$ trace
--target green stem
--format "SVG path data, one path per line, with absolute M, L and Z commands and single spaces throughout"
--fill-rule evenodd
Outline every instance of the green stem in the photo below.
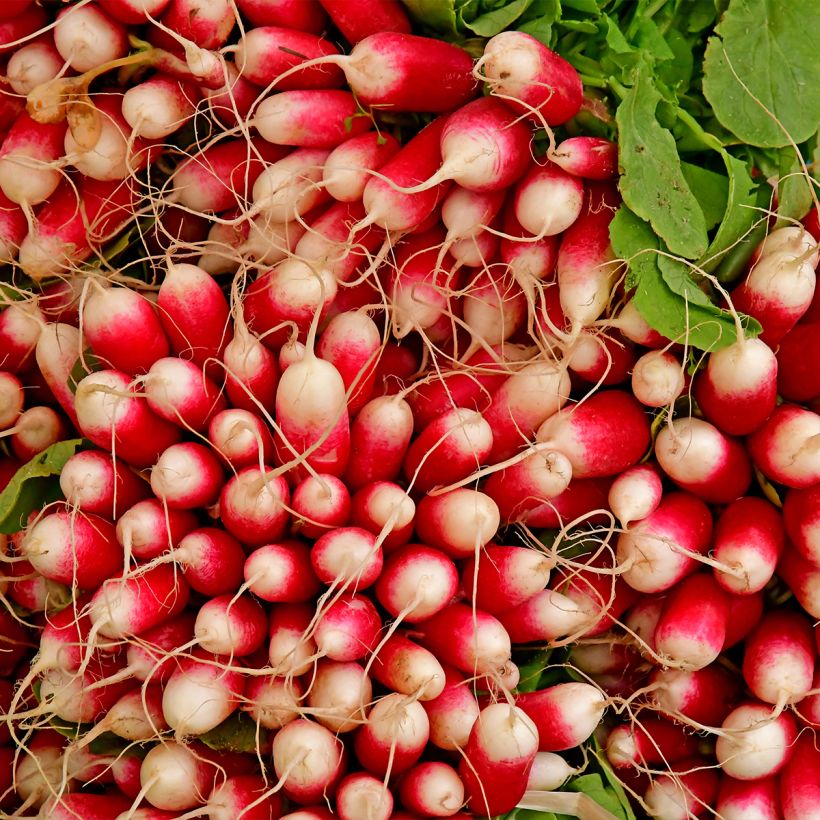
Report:
M 689 128 L 702 142 L 704 146 L 720 153 L 724 153 L 725 149 L 721 142 L 713 135 L 704 130 L 696 120 L 686 111 L 678 106 L 677 111 L 677 118 Z
M 604 77 L 597 77 L 581 74 L 580 76 L 584 86 L 588 86 L 602 89 L 606 89 L 609 87 L 609 83 Z

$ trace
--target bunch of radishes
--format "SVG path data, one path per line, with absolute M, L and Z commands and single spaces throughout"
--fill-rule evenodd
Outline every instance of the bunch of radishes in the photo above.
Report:
M 0 485 L 74 430 L 86 442 L 61 468 L 61 501 L 39 506 L 1 549 L 0 809 L 14 816 L 108 818 L 383 818 L 499 815 L 520 804 L 607 818 L 610 813 L 556 790 L 584 763 L 576 748 L 596 732 L 633 798 L 654 817 L 811 817 L 820 805 L 820 758 L 812 737 L 820 722 L 814 618 L 820 618 L 820 303 L 816 297 L 817 221 L 771 230 L 727 304 L 758 319 L 765 331 L 698 358 L 648 326 L 631 303 L 608 239 L 617 206 L 617 148 L 601 138 L 552 134 L 583 106 L 583 85 L 572 66 L 528 35 L 508 31 L 491 39 L 477 61 L 456 45 L 416 36 L 397 0 L 99 0 L 65 7 L 47 29 L 45 11 L 26 0 L 0 8 L 7 77 L 0 163 L 0 238 L 5 259 L 37 284 L 5 290 L 0 322 Z M 566 647 L 575 680 L 520 693 L 518 661 L 543 646 Z M 106 261 L 106 244 L 127 223 L 143 249 L 120 270 Z M 213 751 L 213 733 L 244 722 L 256 728 L 252 751 Z M 773 605 L 789 589 L 799 605 Z M 548 135 L 546 157 L 533 143 Z

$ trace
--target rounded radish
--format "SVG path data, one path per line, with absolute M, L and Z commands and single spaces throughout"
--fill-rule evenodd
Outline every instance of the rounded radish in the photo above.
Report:
M 337 734 L 350 732 L 360 727 L 366 721 L 366 715 L 372 701 L 372 683 L 362 666 L 355 662 L 344 662 L 322 659 L 316 665 L 306 700 L 311 713 L 319 723 Z
M 362 772 L 357 772 L 347 776 L 338 785 L 336 797 L 336 812 L 341 820 L 357 820 L 365 816 L 370 820 L 389 820 L 393 815 L 393 799 L 392 794 L 381 780 Z
M 682 364 L 671 352 L 659 350 L 650 351 L 639 358 L 633 367 L 631 385 L 633 394 L 643 404 L 649 407 L 662 407 L 670 405 L 682 394 L 685 384 L 685 377 Z
M 286 480 L 282 477 L 269 477 L 270 467 L 249 466 L 241 470 L 224 485 L 219 498 L 220 513 L 225 528 L 241 542 L 250 546 L 258 546 L 276 540 L 284 534 L 289 520 L 289 513 L 286 508 L 290 500 L 290 493 Z
M 740 780 L 754 780 L 776 774 L 785 766 L 792 752 L 796 736 L 795 720 L 788 711 L 774 717 L 768 704 L 750 703 L 739 706 L 729 714 L 722 724 L 722 733 L 718 738 L 715 751 L 718 764 L 726 774 Z
M 620 474 L 611 485 L 608 496 L 609 507 L 625 529 L 632 522 L 642 520 L 651 514 L 660 504 L 663 490 L 661 478 L 656 468 L 650 464 L 643 464 L 632 467 Z
M 218 386 L 202 372 L 201 368 L 189 361 L 175 357 L 166 357 L 153 362 L 144 379 L 146 398 L 150 407 L 157 415 L 186 429 L 198 432 L 204 431 L 213 415 L 223 410 L 225 406 L 225 401 Z
M 234 407 L 218 412 L 212 417 L 208 426 L 208 438 L 215 451 L 221 456 L 236 470 L 266 462 L 272 454 L 273 442 L 270 431 L 260 416 L 250 411 Z

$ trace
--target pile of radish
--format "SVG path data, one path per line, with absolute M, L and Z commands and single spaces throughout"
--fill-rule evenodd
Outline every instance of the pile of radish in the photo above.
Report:
M 566 127 L 586 104 L 581 77 L 569 63 L 528 34 L 506 31 L 488 40 L 481 55 L 416 33 L 399 0 L 90 0 L 50 12 L 30 0 L 6 0 L 1 5 L 0 252 L 10 274 L 0 293 L 0 519 L 0 754 L 0 815 L 92 820 L 494 817 L 522 807 L 594 819 L 616 816 L 571 786 L 596 761 L 619 777 L 635 811 L 655 818 L 820 818 L 820 628 L 820 315 L 817 214 L 768 232 L 726 305 L 758 320 L 764 331 L 695 357 L 685 338 L 665 339 L 634 308 L 608 230 L 619 205 L 617 145 Z M 56 490 L 9 528 L 24 473 L 70 440 Z M 548 647 L 560 675 L 536 688 L 531 659 Z

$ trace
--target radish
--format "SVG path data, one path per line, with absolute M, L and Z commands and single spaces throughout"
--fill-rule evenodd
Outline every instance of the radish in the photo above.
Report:
M 378 481 L 366 485 L 354 495 L 351 501 L 351 524 L 368 530 L 380 538 L 383 548 L 389 552 L 406 543 L 412 535 L 416 508 L 413 501 L 404 489 L 392 482 Z
M 781 340 L 777 353 L 777 391 L 785 400 L 801 403 L 813 402 L 820 397 L 820 380 L 817 373 L 809 364 L 820 356 L 820 322 L 816 321 L 809 323 L 800 323 Z
M 343 0 L 320 0 L 322 6 L 348 42 L 354 45 L 371 34 L 382 32 L 396 32 L 409 33 L 411 29 L 410 22 L 401 4 L 395 0 L 378 0 L 368 6 L 366 13 L 362 14 Z
M 639 363 L 632 345 L 616 334 L 606 335 L 582 330 L 572 345 L 568 365 L 573 372 L 586 381 L 595 385 L 609 385 L 620 384 L 626 381 L 630 373 Z M 633 392 L 642 404 L 647 404 L 636 391 L 633 378 Z M 545 313 L 550 314 L 547 307 Z
M 0 260 L 4 263 L 10 263 L 16 259 L 20 245 L 27 233 L 28 225 L 24 210 L 10 200 L 0 191 Z
M 613 187 L 604 183 L 591 184 L 584 195 L 583 204 L 576 207 L 574 197 L 580 196 L 581 184 L 576 180 L 576 188 L 571 187 L 569 181 L 551 174 L 541 184 L 541 188 L 547 186 L 547 192 L 553 199 L 560 194 L 562 198 L 557 202 L 562 209 L 559 213 L 565 214 L 565 221 L 575 214 L 567 225 L 566 233 L 562 238 L 556 266 L 561 308 L 574 327 L 590 325 L 599 318 L 609 302 L 618 268 L 609 239 L 609 229 L 619 198 Z M 529 206 L 529 200 L 516 199 L 516 213 Z M 536 195 L 540 188 L 536 183 L 525 197 Z M 525 223 L 519 214 L 519 222 L 534 233 L 538 233 Z
M 378 649 L 369 667 L 373 678 L 394 692 L 415 697 L 422 702 L 433 700 L 442 694 L 446 683 L 444 669 L 432 653 L 402 635 L 393 634 Z
M 226 391 L 233 407 L 256 413 L 261 409 L 273 406 L 279 375 L 279 370 L 275 357 L 247 328 L 244 322 L 237 319 L 234 324 L 234 337 L 225 347 L 222 356 L 227 376 L 226 383 Z
M 655 453 L 658 463 L 665 473 L 680 487 L 712 503 L 729 503 L 745 493 L 751 481 L 751 465 L 744 449 L 738 440 L 728 437 L 710 423 L 696 418 L 684 418 L 671 422 L 659 432 L 655 441 Z
M 765 778 L 754 781 L 743 781 L 724 776 L 721 780 L 715 808 L 718 814 L 726 820 L 742 820 L 753 816 L 762 820 L 777 820 L 782 816 L 778 791 L 778 784 L 776 778 Z
M 702 669 L 715 661 L 722 650 L 725 642 L 729 612 L 727 596 L 711 575 L 699 573 L 681 580 L 670 592 L 656 627 L 653 639 L 655 650 L 665 661 L 665 665 L 679 665 L 686 669 Z
M 670 772 L 656 776 L 644 794 L 643 801 L 651 816 L 667 818 L 671 820 L 688 820 L 701 814 L 714 804 L 718 788 L 718 777 L 711 765 L 701 758 L 691 757 L 673 764 Z
M 128 50 L 126 28 L 118 21 L 112 20 L 99 5 L 89 3 L 77 8 L 68 8 L 58 14 L 54 32 L 54 42 L 59 54 L 76 72 L 85 72 L 124 56 Z
M 568 174 L 553 164 L 549 163 L 543 166 L 536 164 L 530 169 L 516 186 L 515 197 L 515 216 L 522 227 L 531 234 L 538 237 L 551 236 L 563 233 L 578 219 L 582 212 L 584 201 L 584 185 L 579 179 Z
M 305 696 L 304 688 L 299 680 L 272 676 L 249 678 L 245 688 L 246 702 L 240 705 L 240 709 L 245 711 L 260 725 L 268 729 L 277 730 L 298 717 L 301 709 L 300 702 Z
M 651 464 L 641 464 L 630 468 L 619 475 L 610 487 L 608 498 L 608 505 L 623 527 L 627 528 L 630 523 L 643 520 L 653 512 L 660 505 L 663 490 L 661 478 L 656 467 Z
M 336 812 L 341 820 L 357 820 L 362 817 L 366 817 L 370 820 L 389 820 L 393 815 L 393 796 L 384 783 L 371 775 L 361 772 L 356 772 L 345 777 L 338 785 L 336 797 Z
M 308 600 L 318 592 L 320 585 L 312 567 L 310 550 L 304 543 L 294 540 L 266 544 L 251 552 L 244 565 L 245 586 L 258 597 L 266 601 L 288 603 L 296 603 Z
M 440 495 L 423 497 L 418 506 L 415 523 L 417 535 L 422 542 L 439 549 L 455 559 L 474 555 L 494 537 L 500 524 L 500 514 L 497 506 L 491 497 L 482 492 L 465 488 L 460 488 Z
M 753 594 L 740 596 L 734 595 L 729 595 L 729 617 L 727 625 L 727 633 L 724 649 L 728 649 L 745 639 L 760 620 L 763 612 L 764 601 L 762 592 Z
M 88 820 L 108 820 L 127 810 L 130 805 L 130 800 L 120 794 L 107 794 L 65 794 L 49 798 L 43 805 L 38 816 L 55 820 L 74 820 L 78 817 Z
M 223 474 L 218 460 L 208 447 L 194 442 L 184 442 L 172 445 L 163 451 L 151 470 L 151 488 L 155 496 L 167 506 L 176 509 L 190 509 L 207 506 L 216 501 L 223 484 Z
M 429 737 L 429 723 L 425 710 L 418 701 L 397 693 L 391 693 L 377 700 L 370 711 L 367 721 L 354 737 L 354 750 L 360 764 L 370 773 L 383 778 L 401 773 L 412 767 L 420 759 Z
M 116 19 L 128 25 L 141 25 L 150 17 L 158 18 L 169 4 L 171 0 L 107 0 L 106 5 L 107 12 Z
M 464 565 L 461 578 L 461 585 L 469 597 L 479 609 L 492 614 L 504 611 L 520 604 L 543 590 L 546 586 L 554 562 L 540 551 L 521 547 L 490 545 L 485 546 L 478 557 L 471 557 Z
M 272 610 L 269 631 L 270 640 L 269 649 L 269 661 L 276 674 L 296 677 L 302 675 L 315 665 L 316 657 L 316 645 L 312 638 L 307 636 L 316 611 L 312 606 L 301 604 L 279 604 Z
M 468 740 L 473 725 L 479 714 L 480 709 L 469 682 L 464 680 L 462 674 L 451 667 L 443 667 L 445 671 L 445 686 L 440 695 L 433 699 L 421 702 L 429 719 L 430 742 L 439 748 L 447 750 L 463 749 Z
M 341 376 L 346 391 L 348 411 L 351 417 L 357 414 L 370 397 L 374 389 L 376 376 L 375 367 L 381 347 L 381 335 L 375 322 L 363 312 L 349 312 L 333 316 L 324 328 L 316 347 L 317 356 L 332 363 Z
M 769 346 L 759 339 L 744 339 L 710 354 L 705 369 L 694 382 L 694 396 L 705 417 L 722 431 L 730 435 L 745 435 L 759 428 L 774 410 L 777 390 L 777 359 Z
M 127 665 L 121 674 L 128 674 L 141 681 L 151 683 L 164 683 L 177 668 L 174 653 L 179 646 L 191 644 L 193 636 L 194 616 L 187 612 L 177 617 L 167 620 L 141 634 L 138 641 L 130 642 L 126 654 Z
M 253 186 L 252 197 L 255 210 L 263 213 L 268 219 L 279 222 L 287 222 L 307 213 L 313 208 L 323 203 L 328 197 L 317 183 L 321 179 L 323 165 L 329 153 L 328 149 L 304 147 L 296 150 L 268 166 L 256 179 Z
M 805 489 L 792 489 L 787 493 L 783 507 L 783 520 L 790 540 L 804 558 L 820 566 L 820 508 L 820 488 L 807 488 Z
M 461 302 L 463 318 L 471 334 L 471 341 L 462 358 L 467 358 L 484 345 L 498 345 L 513 337 L 523 325 L 527 312 L 526 298 L 519 286 L 509 274 L 495 275 L 486 268 L 476 274 L 470 282 Z M 477 245 L 485 234 L 481 234 L 475 239 L 460 240 L 451 249 L 451 253 L 460 261 L 466 264 L 481 265 L 493 255 L 480 252 L 476 258 L 468 258 L 464 253 L 464 246 Z
M 197 526 L 197 519 L 193 513 L 185 510 L 174 510 L 166 508 L 161 502 L 154 498 L 149 498 L 138 502 L 125 511 L 117 522 L 116 531 L 117 539 L 123 548 L 127 557 L 132 555 L 141 560 L 153 559 L 174 546 L 189 532 Z
M 236 21 L 235 12 L 229 0 L 172 0 L 161 16 L 162 23 L 182 37 L 193 42 L 204 49 L 217 49 L 225 44 Z
M 358 591 L 371 586 L 380 575 L 383 564 L 383 557 L 381 549 L 376 543 L 376 537 L 367 531 L 356 527 L 343 527 L 321 535 L 316 541 L 311 549 L 310 560 L 317 578 L 326 585 L 335 586 L 340 583 L 346 588 L 351 586 Z
M 59 161 L 63 154 L 63 141 L 67 126 L 63 123 L 39 123 L 23 112 L 19 116 L 3 140 L 0 150 L 0 188 L 5 196 L 13 202 L 22 205 L 33 206 L 48 200 L 57 188 L 60 181 Z
M 294 534 L 301 534 L 309 538 L 317 539 L 330 530 L 347 526 L 350 517 L 351 507 L 350 495 L 346 485 L 336 477 L 324 473 L 304 479 L 294 490 L 291 503 L 296 519 L 293 525 Z
M 265 639 L 268 625 L 266 614 L 256 600 L 247 595 L 235 595 L 231 593 L 213 598 L 203 604 L 198 613 L 195 624 L 195 634 L 200 646 L 205 652 L 217 655 L 236 656 L 242 657 L 253 653 L 260 648 Z
M 623 569 L 622 578 L 634 589 L 647 593 L 663 592 L 669 589 L 682 578 L 695 570 L 698 564 L 693 554 L 704 553 L 711 543 L 712 519 L 710 511 L 700 499 L 687 493 L 670 493 L 663 497 L 658 507 L 644 519 L 630 527 L 617 540 L 617 558 Z
M 560 788 L 567 779 L 576 772 L 560 755 L 548 752 L 538 752 L 529 775 L 527 786 L 527 791 L 552 791 Z
M 243 817 L 247 820 L 266 820 L 273 817 L 281 817 L 284 805 L 282 797 L 277 794 L 271 794 L 268 781 L 263 776 L 250 774 L 229 777 L 211 792 L 206 807 L 212 820 L 234 820 L 234 818 Z
M 493 437 L 491 425 L 478 413 L 469 409 L 456 407 L 429 424 L 411 444 L 407 452 L 403 467 L 404 474 L 417 492 L 427 492 L 434 487 L 460 481 L 479 468 L 491 452 Z
M 780 706 L 798 702 L 812 689 L 816 651 L 813 633 L 809 621 L 800 614 L 786 611 L 767 612 L 746 640 L 743 661 L 743 676 L 751 692 L 762 701 Z
M 636 464 L 642 457 L 650 443 L 649 423 L 641 405 L 626 392 L 614 390 L 598 392 L 569 409 L 564 408 L 545 420 L 535 434 L 539 442 L 547 444 L 564 454 L 571 461 L 574 478 L 588 478 L 615 475 Z
M 453 603 L 425 620 L 418 640 L 435 654 L 440 661 L 447 663 L 468 674 L 484 674 L 491 675 L 499 673 L 510 660 L 511 647 L 510 636 L 500 621 L 491 615 L 461 603 Z
M 265 99 L 257 106 L 253 122 L 260 135 L 272 144 L 317 148 L 334 148 L 340 145 L 347 139 L 370 130 L 371 123 L 366 117 L 360 116 L 357 101 L 350 92 L 337 89 L 295 89 L 278 93 Z
M 599 137 L 583 136 L 577 136 L 562 140 L 549 155 L 549 159 L 564 170 L 574 175 L 593 180 L 607 180 L 616 177 L 618 172 L 617 155 L 617 145 L 610 141 Z
M 820 415 L 797 405 L 783 404 L 778 406 L 764 424 L 748 438 L 748 449 L 757 468 L 769 479 L 793 488 L 807 488 L 820 482 L 820 460 L 817 455 L 820 444 Z
M 67 428 L 62 418 L 52 408 L 45 406 L 35 406 L 27 409 L 19 416 L 14 426 L 4 431 L 5 435 L 11 435 L 11 447 L 14 454 L 21 462 L 27 462 L 46 449 L 67 436 Z
M 168 811 L 183 811 L 205 803 L 213 783 L 215 771 L 210 764 L 190 747 L 174 741 L 166 741 L 154 746 L 143 760 L 140 772 L 140 778 L 145 800 L 154 807 Z
M 464 803 L 465 792 L 464 785 L 455 769 L 446 763 L 438 762 L 424 762 L 416 765 L 403 776 L 400 786 L 400 795 L 402 803 L 410 810 L 424 816 L 439 817 L 448 817 L 457 813 Z
M 812 235 L 800 227 L 790 226 L 773 232 L 768 238 L 747 277 L 731 294 L 734 309 L 752 316 L 764 327 L 759 339 L 771 346 L 776 346 L 806 312 L 811 304 L 816 282 L 815 269 L 818 257 L 818 246 Z
M 122 567 L 123 559 L 122 549 L 116 541 L 114 525 L 109 521 L 98 516 L 80 512 L 57 511 L 44 516 L 27 529 L 19 547 L 22 555 L 29 560 L 37 572 L 52 581 L 89 590 L 95 589 L 106 579 L 112 576 Z
M 682 364 L 671 352 L 659 350 L 654 350 L 646 353 L 635 362 L 631 381 L 632 392 L 641 403 L 649 407 L 662 407 L 672 405 L 683 392 L 685 385 L 685 377 Z
M 649 684 L 654 687 L 650 696 L 653 703 L 664 713 L 673 718 L 686 717 L 700 725 L 711 726 L 719 726 L 730 712 L 735 703 L 740 687 L 736 676 L 717 663 L 698 670 L 666 669 L 655 669 L 649 679 Z
M 93 595 L 89 610 L 94 632 L 108 638 L 122 638 L 132 635 L 139 635 L 179 615 L 187 604 L 190 590 L 188 584 L 173 566 L 160 565 L 144 573 L 130 577 L 106 580 Z
M 583 90 L 580 77 L 571 65 L 532 36 L 518 31 L 506 31 L 492 37 L 485 45 L 484 54 L 480 62 L 487 82 L 492 92 L 498 95 L 517 108 L 522 108 L 527 112 L 528 118 L 540 124 L 544 121 L 551 126 L 560 125 L 573 117 L 578 111 L 582 102 Z
M 424 622 L 443 610 L 455 595 L 458 587 L 458 572 L 452 560 L 437 550 L 421 545 L 408 545 L 392 553 L 386 561 L 382 572 L 376 584 L 376 597 L 381 605 L 395 618 L 412 623 Z
M 796 736 L 795 721 L 789 712 L 784 712 L 774 718 L 769 705 L 751 702 L 739 706 L 731 712 L 723 722 L 721 734 L 718 738 L 715 751 L 718 764 L 726 774 L 740 780 L 754 780 L 776 774 L 785 766 L 792 752 Z
M 25 806 L 39 807 L 51 796 L 74 787 L 75 779 L 67 777 L 63 769 L 62 748 L 65 739 L 52 730 L 42 728 L 29 741 L 24 755 L 13 754 L 9 761 L 13 769 L 13 786 L 14 790 Z
M 299 804 L 309 804 L 333 795 L 336 785 L 344 770 L 343 745 L 326 727 L 302 718 L 285 725 L 275 736 L 273 742 L 273 762 L 276 775 L 282 781 L 284 793 Z
M 373 650 L 377 643 L 382 624 L 380 616 L 368 598 L 354 594 L 345 594 L 337 598 L 330 604 L 319 612 L 313 635 L 319 655 L 338 661 L 354 661 L 363 658 Z
M 355 662 L 344 662 L 322 659 L 316 665 L 306 699 L 309 711 L 319 723 L 337 734 L 348 733 L 360 727 L 366 720 L 366 714 L 372 701 L 372 683 L 362 666 Z
M 495 703 L 482 709 L 472 729 L 458 771 L 471 812 L 488 816 L 502 814 L 514 808 L 523 796 L 538 748 L 538 730 L 528 715 L 520 708 L 504 703 Z
M 818 783 L 817 774 L 820 757 L 815 745 L 813 736 L 807 735 L 798 739 L 791 759 L 785 768 L 780 778 L 780 800 L 782 815 L 786 820 L 814 820 L 817 816 L 817 802 L 820 795 L 820 783 Z
M 573 634 L 585 632 L 599 619 L 584 606 L 577 603 L 567 596 L 553 589 L 548 589 L 535 594 L 516 606 L 498 613 L 498 617 L 514 643 L 527 643 L 533 641 L 550 641 Z
M 735 572 L 722 572 L 716 565 L 715 578 L 724 589 L 735 594 L 750 594 L 762 590 L 771 580 L 784 545 L 783 521 L 778 511 L 766 501 L 752 497 L 744 497 L 733 502 L 719 515 L 714 534 L 712 554 L 715 560 L 731 568 Z
M 341 202 L 356 202 L 361 199 L 364 190 L 370 178 L 370 171 L 380 170 L 400 149 L 398 141 L 388 133 L 367 132 L 350 138 L 332 150 L 324 164 L 322 182 L 329 194 L 335 199 Z
M 533 722 L 537 729 L 536 742 L 539 751 L 560 751 L 574 747 L 587 740 L 601 720 L 607 705 L 606 697 L 598 688 L 588 683 L 572 682 L 552 686 L 546 689 L 516 696 L 516 704 Z
M 582 519 L 587 523 L 593 524 L 611 520 L 606 509 L 608 492 L 612 482 L 608 479 L 578 479 L 569 483 L 564 491 L 546 501 L 530 511 L 523 517 L 525 523 L 532 527 L 544 527 L 561 528 L 573 521 Z M 565 482 L 567 469 L 572 470 L 567 458 L 558 469 L 556 477 Z
M 352 421 L 350 431 L 350 455 L 344 475 L 345 483 L 353 492 L 374 481 L 393 481 L 398 477 L 413 433 L 414 415 L 408 402 L 398 397 L 380 396 L 366 401 Z
M 133 376 L 148 371 L 153 364 L 169 353 L 169 345 L 154 306 L 143 296 L 132 289 L 121 287 L 98 287 L 93 287 L 84 303 L 82 318 L 82 328 L 95 354 L 113 368 Z
M 186 429 L 198 432 L 204 431 L 213 415 L 223 410 L 226 404 L 218 386 L 202 372 L 198 366 L 189 361 L 175 357 L 167 357 L 156 360 L 151 366 L 144 379 L 146 398 L 150 407 L 157 415 Z
M 228 127 L 235 126 L 249 118 L 250 112 L 259 96 L 259 88 L 240 74 L 234 62 L 224 61 L 224 82 L 220 87 L 212 89 L 201 85 L 200 90 L 207 103 L 209 111 L 219 122 Z
M 290 493 L 286 480 L 281 477 L 271 478 L 267 476 L 271 468 L 250 466 L 242 469 L 224 485 L 219 498 L 220 513 L 225 528 L 241 542 L 254 547 L 276 540 L 284 534 L 289 520 L 289 513 L 286 508 L 290 500 Z
M 60 488 L 68 503 L 80 510 L 112 519 L 116 518 L 149 495 L 149 487 L 140 477 L 106 453 L 94 449 L 77 453 L 67 460 L 60 473 Z
M 616 768 L 645 767 L 653 767 L 659 764 L 669 765 L 697 753 L 698 740 L 695 735 L 687 734 L 681 726 L 660 718 L 645 715 L 642 713 L 634 719 L 634 724 L 622 724 L 610 730 L 606 742 L 606 755 L 611 765 Z
M 186 87 L 177 80 L 158 74 L 126 90 L 122 98 L 122 115 L 136 136 L 148 139 L 158 139 L 165 138 L 179 129 L 193 116 L 196 103 L 196 96 L 192 88 Z
M 308 29 L 298 30 L 286 24 L 271 24 L 266 22 L 251 29 L 241 37 L 236 47 L 235 62 L 241 76 L 262 87 L 274 85 L 278 91 L 340 87 L 345 79 L 340 69 L 325 61 L 293 71 L 297 66 L 316 59 L 338 54 L 338 50 L 327 39 L 317 36 L 322 29 L 312 34 Z M 289 70 L 293 72 L 286 77 L 280 76 Z
M 144 467 L 154 463 L 162 452 L 177 442 L 180 436 L 178 427 L 155 415 L 148 406 L 146 400 L 136 394 L 130 379 L 125 373 L 115 370 L 103 370 L 89 374 L 78 383 L 75 395 L 75 409 L 81 432 L 101 448 L 137 467 Z
M 193 265 L 183 263 L 169 265 L 159 290 L 158 301 L 161 322 L 170 342 L 173 352 L 181 358 L 190 360 L 201 368 L 212 358 L 218 358 L 228 340 L 229 312 L 227 301 L 217 283 L 201 269 Z
M 170 182 L 173 186 L 173 196 L 178 204 L 197 213 L 220 212 L 236 206 L 242 206 L 249 197 L 256 180 L 268 164 L 281 159 L 288 153 L 287 149 L 269 143 L 259 137 L 249 139 L 229 139 L 211 145 L 196 153 L 176 167 Z
M 217 726 L 230 716 L 237 708 L 244 689 L 244 679 L 239 673 L 222 669 L 215 656 L 194 650 L 193 658 L 183 658 L 177 661 L 178 667 L 164 684 L 162 704 L 164 718 L 179 738 L 187 736 L 204 734 Z
M 11 88 L 18 94 L 25 96 L 37 86 L 52 80 L 60 74 L 64 65 L 63 59 L 53 44 L 46 41 L 30 43 L 17 48 L 11 56 L 6 67 L 6 72 Z
M 485 493 L 494 500 L 498 508 L 501 520 L 505 523 L 513 523 L 527 518 L 528 514 L 562 494 L 569 486 L 572 476 L 572 466 L 568 458 L 561 453 L 552 451 L 523 451 L 521 460 L 511 466 L 495 472 L 490 475 L 483 487 Z
M 110 732 L 124 739 L 134 741 L 152 741 L 161 733 L 167 731 L 168 727 L 162 712 L 162 688 L 156 684 L 126 692 L 94 726 L 94 727 L 83 735 L 77 748 L 85 748 L 95 738 L 106 732 Z
M 8 598 L 19 606 L 34 612 L 52 613 L 63 609 L 72 599 L 72 593 L 71 588 L 45 578 L 35 571 L 30 562 L 22 560 L 15 563 L 15 579 L 9 583 L 4 579 L 0 581 L 0 590 L 4 590 Z
M 213 448 L 233 468 L 238 470 L 248 466 L 263 464 L 270 459 L 273 449 L 273 441 L 269 429 L 258 415 L 245 409 L 238 409 L 234 407 L 218 412 L 212 417 L 208 426 L 208 438 Z

